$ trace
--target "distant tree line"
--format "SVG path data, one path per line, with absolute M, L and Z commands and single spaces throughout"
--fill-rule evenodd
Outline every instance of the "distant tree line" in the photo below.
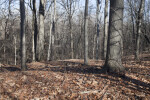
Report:
M 26 0 L 20 0 L 20 10 L 13 9 L 16 4 L 16 0 L 2 0 L 0 3 L 1 4 L 0 11 L 0 45 L 0 62 L 10 64 L 21 64 L 22 71 L 27 69 L 26 64 L 27 62 L 38 61 L 47 61 L 63 59 L 84 59 L 84 63 L 88 66 L 88 59 L 100 59 L 105 60 L 105 64 L 104 69 L 107 71 L 115 72 L 119 73 L 125 70 L 122 64 L 122 57 L 125 56 L 134 55 L 136 60 L 140 60 L 139 55 L 150 51 L 150 28 L 150 0 L 105 0 L 105 2 L 101 0 L 95 0 L 96 5 L 92 6 L 89 0 L 85 0 L 85 6 L 80 5 L 81 0 Z M 95 13 L 93 13 L 93 9 L 95 9 Z

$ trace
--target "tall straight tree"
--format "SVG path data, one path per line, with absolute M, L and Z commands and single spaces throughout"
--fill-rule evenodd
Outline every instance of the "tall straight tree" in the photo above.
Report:
M 104 15 L 104 32 L 103 45 L 103 50 L 104 54 L 103 55 L 103 59 L 105 59 L 106 58 L 107 46 L 108 32 L 108 18 L 109 20 L 108 15 L 108 0 L 105 0 L 105 5 L 104 12 L 105 10 Z
M 37 22 L 36 9 L 36 0 L 32 0 L 33 9 L 32 10 L 32 15 L 33 13 L 32 18 L 32 60 L 35 61 L 35 60 L 36 56 L 35 58 L 36 54 L 37 40 L 37 33 L 38 35 L 37 26 Z
M 136 48 L 135 59 L 139 59 L 140 47 L 140 37 L 142 33 L 142 22 L 144 14 L 143 15 L 144 12 L 145 0 L 140 0 L 140 6 L 138 12 L 138 18 L 136 22 L 137 22 L 137 30 L 136 43 Z
M 96 51 L 96 58 L 98 61 L 99 51 L 99 43 L 100 39 L 99 41 L 100 28 L 100 0 L 96 0 L 97 2 L 97 9 L 96 14 L 97 20 L 96 24 L 97 22 L 97 38 Z
M 120 74 L 124 74 L 125 69 L 123 65 L 122 64 L 121 55 L 122 57 L 122 40 L 123 36 L 122 38 L 123 21 L 123 14 L 124 4 L 124 0 L 110 0 L 110 9 L 109 24 L 108 41 L 107 49 L 107 53 L 105 63 L 105 67 L 108 72 L 118 73 Z
M 52 16 L 53 14 L 52 7 L 51 5 L 51 11 L 50 18 L 50 22 L 49 26 L 50 24 L 49 28 L 50 26 L 49 39 L 49 45 L 48 50 L 47 61 L 51 60 L 52 59 L 51 55 L 52 45 L 52 23 L 53 25 Z M 55 11 L 54 10 L 54 12 L 55 12 Z
M 39 13 L 39 33 L 38 37 L 39 35 L 38 40 L 38 60 L 42 60 L 44 57 L 44 19 L 45 7 L 44 9 L 45 4 L 45 0 L 40 0 Z
M 24 0 L 20 0 L 20 9 L 21 23 L 20 22 L 21 29 L 20 33 L 21 39 L 20 43 L 21 51 L 21 70 L 23 71 L 27 70 L 26 61 L 26 46 L 25 33 L 25 7 Z
M 53 10 L 54 8 L 53 17 L 52 30 L 54 37 L 53 36 L 52 40 L 55 40 L 56 26 L 56 0 L 54 0 L 54 6 Z M 54 48 L 50 48 L 53 50 L 51 50 L 51 54 L 50 58 L 52 58 L 49 60 L 53 60 L 54 59 L 54 55 L 55 53 L 56 55 L 55 50 Z M 51 43 L 51 47 L 53 47 L 53 43 Z
M 71 57 L 73 60 L 74 56 L 73 45 L 73 40 L 72 27 L 72 0 L 69 0 L 70 5 L 69 12 L 69 29 L 70 33 L 71 45 Z M 67 2 L 68 2 L 68 1 L 67 0 Z
M 84 19 L 84 64 L 87 65 L 88 65 L 88 6 L 89 0 L 86 0 L 85 4 L 85 8 Z

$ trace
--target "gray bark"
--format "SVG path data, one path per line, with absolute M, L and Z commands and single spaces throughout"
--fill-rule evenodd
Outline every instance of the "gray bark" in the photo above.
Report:
M 140 39 L 142 32 L 142 21 L 143 17 L 144 13 L 143 15 L 144 12 L 145 0 L 141 0 L 139 9 L 138 13 L 137 26 L 137 33 L 136 42 L 136 46 L 135 59 L 139 60 L 137 59 L 139 59 L 140 48 L 140 44 L 141 38 Z
M 40 0 L 39 14 L 39 35 L 38 40 L 39 38 L 38 43 L 39 41 L 38 46 L 38 59 L 39 61 L 43 59 L 44 57 L 44 15 L 45 11 L 44 13 L 45 9 L 44 7 L 45 5 L 45 0 Z
M 16 42 L 16 37 L 14 35 L 14 40 L 15 44 L 14 42 L 15 48 L 15 66 L 17 63 L 16 61 L 17 55 L 16 49 L 17 51 Z
M 21 51 L 21 70 L 23 71 L 27 70 L 26 61 L 26 47 L 25 34 L 25 7 L 24 0 L 20 0 L 20 10 L 21 22 L 20 27 L 21 25 L 21 32 L 20 30 L 21 39 L 20 43 Z
M 105 67 L 108 72 L 111 72 L 119 74 L 124 74 L 125 68 L 123 67 L 121 59 L 122 55 L 122 45 L 121 45 L 122 40 L 123 36 L 122 38 L 123 21 L 123 14 L 124 4 L 124 0 L 110 0 L 110 11 L 109 22 L 109 26 L 108 39 L 107 52 L 105 64 Z
M 103 46 L 103 52 L 104 50 L 103 59 L 107 58 L 106 57 L 107 47 L 108 33 L 108 18 L 109 20 L 108 15 L 108 0 L 105 0 L 105 6 L 104 19 L 104 38 L 103 43 L 104 41 Z
M 56 36 L 55 38 L 56 34 L 55 36 L 56 30 L 56 0 L 54 0 L 54 10 L 53 21 L 52 25 L 53 23 L 52 28 L 52 39 L 51 37 L 52 41 L 55 41 Z M 52 48 L 51 53 L 51 60 L 53 60 L 56 53 L 56 51 L 53 43 L 55 42 L 52 42 L 51 47 L 52 47 L 51 50 Z
M 99 41 L 100 37 L 99 38 L 100 30 L 100 0 L 97 0 L 97 9 L 96 13 L 97 21 L 97 34 L 96 47 L 96 60 L 98 60 L 99 54 L 99 43 L 100 39 Z
M 33 6 L 32 15 L 33 13 L 32 20 L 32 60 L 35 61 L 36 59 L 36 54 L 37 40 L 37 33 L 38 35 L 37 26 L 37 22 L 36 9 L 36 0 L 32 0 Z
M 96 34 L 94 35 L 93 44 L 94 42 L 93 47 L 93 59 L 95 59 L 95 47 L 97 50 L 96 45 L 96 36 L 97 38 Z M 96 53 L 97 53 L 97 52 L 96 51 Z M 97 56 L 97 55 L 96 54 L 96 56 Z
M 72 0 L 68 1 L 70 2 L 70 6 L 69 19 L 69 24 L 70 28 L 69 26 L 71 40 L 71 56 L 72 60 L 74 57 L 73 44 L 73 39 L 72 26 Z
M 134 19 L 133 10 L 131 7 L 132 11 L 131 9 L 132 14 L 131 18 L 132 22 L 132 37 L 133 47 L 135 51 L 135 30 L 134 25 L 135 27 L 134 23 Z
M 87 65 L 88 65 L 88 6 L 89 0 L 86 0 L 85 4 L 85 8 L 84 19 L 84 64 Z
M 4 28 L 5 32 L 5 35 L 4 40 L 7 40 L 8 30 L 9 20 L 11 12 L 10 11 L 10 7 L 11 1 L 9 1 L 8 11 L 9 9 L 8 17 L 5 22 L 5 30 Z M 6 56 L 6 46 L 4 44 L 4 61 L 6 61 L 7 63 Z
M 51 60 L 51 56 L 50 58 L 51 54 L 51 49 L 52 45 L 51 47 L 52 41 L 52 33 L 51 35 L 52 29 L 52 18 L 53 12 L 52 14 L 53 11 L 51 9 L 50 22 L 50 27 L 49 40 L 49 45 L 48 52 L 47 61 Z

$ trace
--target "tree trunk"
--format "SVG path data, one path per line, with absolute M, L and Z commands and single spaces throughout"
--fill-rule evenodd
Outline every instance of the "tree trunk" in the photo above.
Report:
M 54 0 L 54 13 L 53 17 L 52 30 L 53 34 L 52 32 L 52 41 L 55 41 L 55 37 L 56 27 L 56 0 Z M 51 54 L 51 60 L 53 60 L 56 53 L 56 52 L 53 42 L 51 45 L 52 48 L 50 49 L 52 49 Z
M 107 53 L 105 63 L 105 67 L 108 72 L 110 72 L 120 74 L 124 74 L 125 69 L 122 64 L 121 58 L 122 54 L 122 45 L 121 45 L 122 40 L 123 36 L 122 38 L 123 21 L 123 14 L 124 4 L 124 0 L 110 0 L 110 8 L 109 25 L 109 31 L 108 38 Z
M 52 33 L 52 16 L 53 12 L 52 14 L 53 11 L 51 9 L 50 22 L 50 27 L 49 40 L 49 45 L 48 52 L 47 61 L 51 60 L 51 48 L 52 36 L 51 31 Z
M 17 51 L 16 42 L 16 36 L 14 36 L 14 40 L 15 44 L 14 42 L 15 48 L 15 66 L 17 64 L 16 61 L 17 56 L 16 49 Z
M 20 24 L 21 28 L 20 34 L 21 36 L 20 46 L 21 48 L 21 70 L 23 71 L 27 70 L 26 61 L 26 47 L 25 34 L 25 7 L 24 0 L 20 0 L 20 10 L 21 22 L 21 26 Z
M 96 13 L 97 21 L 97 34 L 96 47 L 96 59 L 97 61 L 100 53 L 99 52 L 99 46 L 100 44 L 99 43 L 100 39 L 99 41 L 100 28 L 100 0 L 97 0 L 97 9 Z
M 69 22 L 69 29 L 70 33 L 71 45 L 71 59 L 75 58 L 74 57 L 73 42 L 73 38 L 72 29 L 72 19 L 70 15 Z
M 45 7 L 44 9 L 45 4 L 45 0 L 40 0 L 39 14 L 39 35 L 38 39 L 39 37 L 38 43 L 39 41 L 38 46 L 38 59 L 39 61 L 43 59 L 44 57 L 44 13 L 45 9 L 44 11 Z
M 70 27 L 68 28 L 70 28 L 70 32 L 71 42 L 71 57 L 73 60 L 74 56 L 73 43 L 73 39 L 72 26 L 72 0 L 70 0 L 70 8 L 69 19 L 69 23 Z
M 148 7 L 148 12 L 149 10 L 148 15 L 148 24 L 150 21 L 150 16 L 149 18 L 150 12 L 150 1 L 147 3 L 149 4 Z M 148 47 L 148 52 L 150 52 L 150 44 Z M 150 32 L 150 27 L 148 31 Z M 150 24 L 147 25 L 150 26 Z M 149 32 L 149 34 L 150 34 L 150 33 Z
M 133 49 L 135 52 L 135 30 L 134 25 L 135 27 L 134 23 L 134 19 L 133 10 L 131 11 L 132 13 L 131 19 L 132 21 L 132 37 Z
M 140 37 L 142 33 L 142 22 L 144 10 L 145 0 L 141 0 L 140 5 L 140 7 L 138 13 L 137 26 L 137 31 L 136 44 L 136 48 L 135 59 L 139 60 L 140 46 L 140 40 L 141 38 Z
M 11 1 L 9 1 L 8 11 L 9 9 L 8 17 L 5 22 L 5 30 L 4 28 L 5 32 L 5 35 L 4 40 L 7 40 L 8 28 L 10 15 L 11 14 L 10 11 L 10 7 Z M 8 62 L 8 60 L 6 58 L 6 46 L 4 44 L 4 62 Z
M 89 0 L 86 0 L 85 4 L 85 8 L 84 21 L 84 64 L 87 65 L 88 65 L 88 32 L 87 34 L 88 30 L 88 6 Z
M 4 44 L 4 62 L 6 62 L 9 60 L 6 60 L 6 48 Z M 8 64 L 9 63 L 7 63 L 7 64 Z
M 105 6 L 104 19 L 104 33 L 103 46 L 103 50 L 104 54 L 103 55 L 103 59 L 106 59 L 107 48 L 108 34 L 108 18 L 109 20 L 108 15 L 108 0 L 105 0 Z
M 33 4 L 33 8 L 32 13 L 33 13 L 32 20 L 32 60 L 35 61 L 36 59 L 36 54 L 37 40 L 37 33 L 38 35 L 37 27 L 37 23 L 36 10 L 36 0 L 32 0 Z
M 96 36 L 97 38 L 96 33 L 93 38 L 93 61 L 95 58 L 95 47 L 97 50 L 96 45 Z M 97 53 L 97 52 L 96 51 L 96 53 Z M 96 56 L 97 58 L 97 55 Z

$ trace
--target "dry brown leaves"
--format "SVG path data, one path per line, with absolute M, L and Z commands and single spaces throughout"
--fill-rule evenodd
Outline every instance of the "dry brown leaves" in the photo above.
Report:
M 27 100 L 31 99 L 38 100 L 47 100 L 51 99 L 58 100 L 72 100 L 76 99 L 95 100 L 128 100 L 132 99 L 133 100 L 137 99 L 144 100 L 150 100 L 150 61 L 142 61 L 139 63 L 135 61 L 124 61 L 124 65 L 126 68 L 126 76 L 125 78 L 119 77 L 113 75 L 109 75 L 105 74 L 101 71 L 101 66 L 105 63 L 102 61 L 97 61 L 91 60 L 89 66 L 84 66 L 83 64 L 83 60 L 82 60 L 70 59 L 72 60 L 57 61 L 41 63 L 37 62 L 32 63 L 28 64 L 29 71 L 23 72 L 19 71 L 19 66 L 8 66 L 3 67 L 0 73 L 0 98 L 1 100 L 12 99 Z

